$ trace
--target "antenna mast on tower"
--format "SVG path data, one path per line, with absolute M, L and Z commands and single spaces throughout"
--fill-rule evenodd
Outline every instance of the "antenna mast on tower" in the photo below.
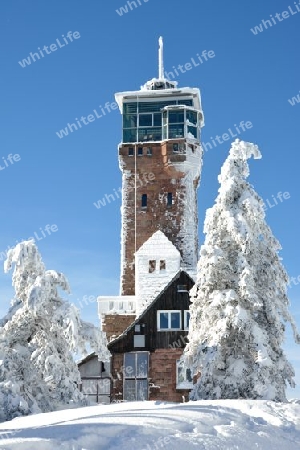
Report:
M 162 79 L 164 79 L 164 73 L 163 56 L 163 39 L 160 35 L 159 40 L 159 74 L 158 78 L 161 80 Z

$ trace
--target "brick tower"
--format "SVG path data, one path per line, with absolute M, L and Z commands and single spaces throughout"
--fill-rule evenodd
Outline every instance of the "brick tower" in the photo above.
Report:
M 177 88 L 177 82 L 165 79 L 163 65 L 163 42 L 159 38 L 159 76 L 146 83 L 139 91 L 122 92 L 115 95 L 118 105 L 123 116 L 122 141 L 119 145 L 119 163 L 122 174 L 122 223 L 121 246 L 121 295 L 135 295 L 135 253 L 156 231 L 161 230 L 180 252 L 181 260 L 181 267 L 193 276 L 195 275 L 198 256 L 198 229 L 197 190 L 200 180 L 202 164 L 202 149 L 200 143 L 200 130 L 204 123 L 199 88 Z M 149 273 L 153 269 L 149 260 Z

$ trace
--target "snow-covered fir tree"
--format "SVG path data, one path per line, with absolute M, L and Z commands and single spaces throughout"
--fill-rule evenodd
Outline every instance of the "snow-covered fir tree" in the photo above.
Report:
M 34 241 L 24 241 L 8 252 L 5 264 L 5 272 L 9 271 L 14 264 L 13 281 L 15 295 L 8 313 L 0 322 L 0 420 L 8 420 L 16 416 L 39 412 L 51 411 L 64 405 L 72 403 L 85 404 L 86 400 L 79 390 L 77 385 L 80 381 L 80 375 L 76 364 L 72 356 L 72 351 L 86 355 L 89 346 L 105 361 L 109 357 L 106 339 L 103 333 L 93 325 L 82 321 L 75 306 L 60 298 L 58 289 L 69 292 L 68 283 L 64 275 L 52 270 L 46 270 Z
M 218 179 L 220 184 L 219 193 L 213 207 L 207 210 L 204 227 L 205 241 L 201 248 L 196 284 L 191 292 L 191 315 L 189 333 L 189 342 L 186 347 L 183 360 L 198 374 L 198 379 L 191 393 L 191 399 L 229 399 L 242 398 L 286 401 L 285 390 L 288 382 L 294 388 L 294 369 L 287 360 L 282 348 L 286 322 L 291 324 L 296 342 L 300 344 L 300 339 L 295 323 L 288 310 L 287 286 L 288 278 L 278 253 L 281 248 L 265 221 L 264 203 L 246 180 L 249 174 L 248 159 L 252 156 L 257 159 L 262 157 L 256 145 L 237 140 L 232 145 L 229 155 L 222 168 Z

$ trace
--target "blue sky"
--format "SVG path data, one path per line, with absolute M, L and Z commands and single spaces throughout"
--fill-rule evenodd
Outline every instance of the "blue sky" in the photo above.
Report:
M 118 168 L 117 147 L 121 139 L 121 114 L 115 110 L 60 139 L 56 133 L 82 116 L 87 116 L 114 99 L 114 92 L 135 90 L 157 74 L 158 36 L 164 36 L 165 69 L 169 71 L 194 59 L 205 50 L 214 52 L 215 57 L 177 76 L 179 86 L 200 87 L 205 118 L 202 138 L 204 144 L 236 127 L 243 121 L 253 125 L 239 136 L 243 139 L 258 144 L 264 159 L 250 162 L 250 181 L 259 194 L 267 203 L 267 221 L 283 247 L 281 255 L 289 275 L 296 278 L 289 290 L 292 311 L 300 329 L 300 306 L 299 221 L 300 103 L 291 104 L 288 100 L 298 95 L 300 90 L 299 63 L 300 13 L 293 1 L 285 0 L 259 2 L 194 0 L 139 0 L 121 16 L 116 10 L 127 4 L 125 0 L 45 2 L 13 0 L 2 0 L 0 4 L 0 42 L 3 65 L 0 77 L 0 183 L 2 187 L 0 253 L 19 241 L 37 235 L 37 244 L 47 267 L 65 273 L 72 288 L 71 301 L 78 305 L 85 295 L 90 296 L 91 302 L 82 308 L 82 318 L 98 323 L 95 299 L 97 295 L 118 294 L 120 255 L 120 198 L 98 209 L 93 204 L 121 187 L 121 173 Z M 218 186 L 217 177 L 231 145 L 229 140 L 205 151 L 201 185 L 199 191 L 199 237 L 203 243 L 202 227 L 206 208 L 211 207 L 217 194 Z M 0 316 L 7 311 L 12 294 L 11 275 L 0 274 L 1 297 Z M 296 382 L 300 385 L 300 349 L 293 344 L 288 329 L 286 350 L 297 371 Z M 45 46 L 44 56 L 29 65 L 18 63 Z M 278 192 L 287 192 L 290 197 L 279 201 Z M 300 397 L 300 387 L 290 395 Z M 270 14 L 273 18 L 272 26 L 261 21 L 271 19 Z M 251 32 L 259 24 L 262 31 Z

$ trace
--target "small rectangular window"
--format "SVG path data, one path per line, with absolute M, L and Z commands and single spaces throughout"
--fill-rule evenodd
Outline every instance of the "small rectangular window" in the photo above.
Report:
M 142 208 L 146 208 L 147 206 L 147 194 L 142 194 L 141 203 Z
M 173 202 L 172 193 L 168 193 L 167 196 L 167 206 L 172 206 Z
M 160 271 L 165 271 L 166 269 L 166 261 L 164 260 L 160 260 Z
M 151 147 L 147 147 L 146 152 L 148 156 L 152 156 L 152 148 Z
M 162 122 L 162 118 L 161 113 L 154 113 L 154 126 L 161 126 Z
M 143 147 L 138 147 L 138 156 L 142 156 L 143 154 Z
M 156 268 L 156 260 L 150 260 L 149 263 L 149 273 L 151 273 L 155 272 Z
M 181 330 L 181 311 L 176 311 L 170 310 L 168 311 L 158 311 L 157 314 L 158 314 L 157 319 L 157 327 L 159 331 L 180 330 Z
M 193 381 L 191 369 L 184 366 L 183 362 L 181 360 L 177 360 L 176 363 L 176 388 L 179 389 L 189 389 L 193 387 Z
M 188 292 L 187 285 L 177 285 L 177 292 Z
M 139 127 L 145 127 L 152 126 L 152 114 L 139 114 Z
M 179 149 L 179 144 L 178 143 L 174 143 L 173 146 L 173 151 L 174 153 L 178 153 Z
M 128 156 L 133 156 L 134 154 L 134 148 L 133 147 L 129 147 L 128 150 Z
M 145 347 L 145 335 L 134 335 L 134 347 L 137 348 L 137 347 L 140 348 Z

